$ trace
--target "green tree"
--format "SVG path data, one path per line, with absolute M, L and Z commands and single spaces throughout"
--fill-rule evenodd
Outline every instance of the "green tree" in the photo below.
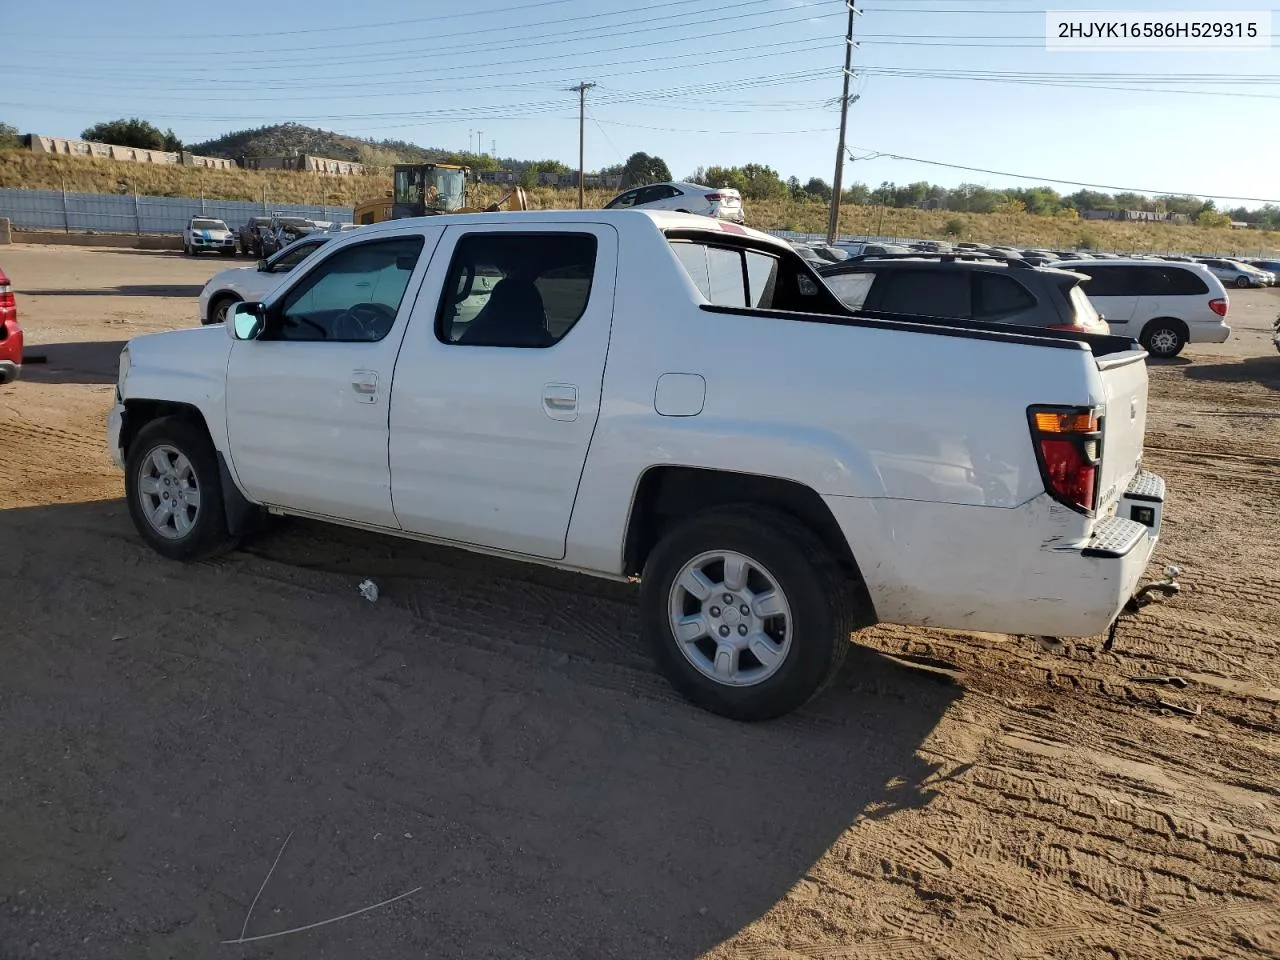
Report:
M 660 157 L 651 156 L 644 152 L 636 152 L 631 155 L 623 166 L 621 187 L 624 189 L 672 180 L 672 176 L 668 166 Z
M 156 150 L 166 149 L 166 134 L 149 122 L 136 118 L 130 118 L 99 123 L 82 131 L 81 139 L 115 145 Z
M 700 172 L 704 175 L 698 180 L 693 180 L 715 188 L 726 187 L 737 189 L 745 196 L 746 192 L 746 180 L 740 168 L 712 166 L 695 172 Z
M 804 185 L 803 190 L 807 195 L 821 199 L 824 202 L 830 202 L 833 194 L 833 189 L 827 182 L 820 178 L 813 177 Z
M 945 226 L 945 233 L 947 236 L 958 237 L 963 235 L 965 230 L 965 222 L 959 218 L 953 217 L 948 220 Z
M 183 151 L 184 145 L 181 139 L 170 128 L 165 131 L 163 138 L 163 149 L 168 152 L 178 153 Z
M 17 128 L 7 123 L 0 122 L 0 149 L 11 149 L 21 146 L 21 137 Z
M 744 165 L 740 170 L 747 187 L 742 192 L 744 197 L 753 200 L 781 199 L 787 197 L 787 185 L 782 181 L 778 172 L 766 165 L 752 163 Z
M 806 194 L 797 176 L 791 176 L 786 183 L 791 200 L 797 201 L 805 199 Z
M 1229 215 L 1217 212 L 1210 209 L 1205 209 L 1197 216 L 1196 221 L 1197 225 L 1204 227 L 1226 227 L 1230 225 L 1231 219 Z

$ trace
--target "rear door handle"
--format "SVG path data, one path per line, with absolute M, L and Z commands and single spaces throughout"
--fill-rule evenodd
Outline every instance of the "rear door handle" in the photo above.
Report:
M 376 402 L 377 394 L 378 375 L 375 371 L 363 370 L 357 370 L 352 372 L 351 387 L 359 402 L 370 403 Z
M 559 383 L 549 383 L 544 385 L 542 398 L 544 411 L 550 418 L 563 421 L 576 421 L 578 410 L 578 393 L 576 385 Z

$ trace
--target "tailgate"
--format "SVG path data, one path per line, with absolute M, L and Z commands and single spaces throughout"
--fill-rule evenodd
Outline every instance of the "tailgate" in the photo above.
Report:
M 1104 389 L 1105 403 L 1102 426 L 1102 474 L 1100 478 L 1097 513 L 1104 516 L 1124 493 L 1135 474 L 1139 471 L 1143 453 L 1147 411 L 1148 387 L 1148 373 L 1143 350 L 1135 350 L 1099 358 L 1097 362 Z

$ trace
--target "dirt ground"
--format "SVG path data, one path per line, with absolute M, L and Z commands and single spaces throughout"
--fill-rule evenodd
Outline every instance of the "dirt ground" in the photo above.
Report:
M 805 710 L 771 725 L 736 725 L 690 708 L 674 697 L 639 645 L 631 593 L 609 584 L 306 523 L 288 523 L 220 562 L 183 566 L 157 558 L 132 530 L 103 441 L 119 346 L 132 335 L 194 323 L 194 299 L 205 279 L 228 263 L 160 253 L 9 246 L 0 259 L 15 284 L 30 351 L 49 358 L 0 394 L 0 958 L 176 958 L 838 958 L 1137 958 L 1280 957 L 1280 524 L 1280 359 L 1265 336 L 1280 303 L 1277 290 L 1232 292 L 1233 340 L 1153 367 L 1148 462 L 1171 486 L 1159 563 L 1182 565 L 1185 592 L 1122 624 L 1114 652 L 1092 639 L 1053 653 L 1016 638 L 882 627 L 864 633 L 836 689 Z M 253 937 L 336 917 L 415 889 L 406 899 L 318 929 L 236 947 L 221 941 Z M 376 605 L 356 593 L 366 575 L 383 588 Z M 1187 686 L 1141 682 L 1173 675 Z

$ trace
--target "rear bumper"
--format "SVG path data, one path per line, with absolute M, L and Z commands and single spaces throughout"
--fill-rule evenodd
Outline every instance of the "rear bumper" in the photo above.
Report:
M 1163 510 L 1164 481 L 1152 474 L 1139 474 L 1118 504 L 1116 514 L 1095 523 L 1087 540 L 1066 533 L 1083 519 L 1043 495 L 1015 509 L 837 497 L 824 497 L 849 541 L 881 622 L 996 633 L 1072 637 L 1095 636 L 1105 632 L 1134 594 L 1158 542 Z
M 22 365 L 8 360 L 0 360 L 0 385 L 12 383 L 21 376 Z
M 1226 322 L 1218 324 L 1188 324 L 1189 342 L 1194 343 L 1207 343 L 1220 344 L 1225 342 L 1231 335 L 1232 329 Z

